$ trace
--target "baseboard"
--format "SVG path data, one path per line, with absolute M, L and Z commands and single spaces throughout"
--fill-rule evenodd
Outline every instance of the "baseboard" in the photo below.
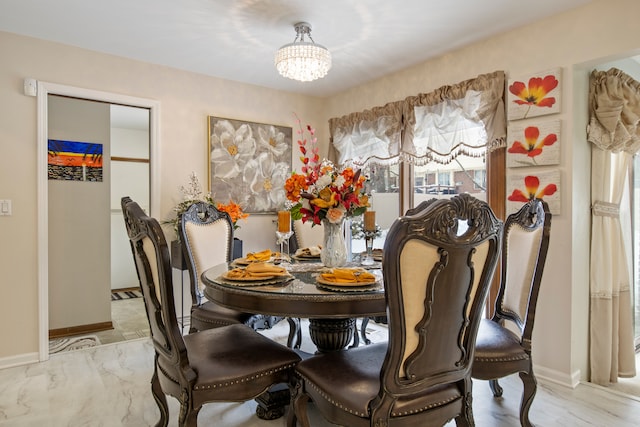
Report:
M 557 384 L 563 386 L 571 388 L 575 388 L 580 382 L 580 377 L 581 373 L 580 370 L 574 371 L 571 375 L 555 370 L 547 368 L 540 366 L 536 366 L 534 363 L 534 372 L 537 379 Z
M 0 369 L 10 368 L 12 367 L 25 365 L 39 362 L 39 352 L 33 352 L 31 353 L 27 353 L 6 357 L 0 359 Z
M 64 328 L 54 329 L 49 330 L 49 339 L 55 338 L 59 338 L 69 336 L 78 335 L 91 333 L 113 329 L 113 325 L 111 321 L 107 321 L 109 322 L 104 322 L 92 324 L 82 325 Z

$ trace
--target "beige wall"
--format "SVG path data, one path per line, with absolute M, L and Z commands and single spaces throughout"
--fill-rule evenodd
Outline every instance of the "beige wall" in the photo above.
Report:
M 562 214 L 554 217 L 549 258 L 545 274 L 534 340 L 534 358 L 540 375 L 568 385 L 586 376 L 588 308 L 589 150 L 584 137 L 588 69 L 600 62 L 638 53 L 639 28 L 634 20 L 640 13 L 640 3 L 635 0 L 599 0 L 587 6 L 475 44 L 324 100 L 285 93 L 179 71 L 7 34 L 0 33 L 0 55 L 4 63 L 0 70 L 0 174 L 0 198 L 14 199 L 14 217 L 0 217 L 0 235 L 7 244 L 0 246 L 0 269 L 3 273 L 0 302 L 0 362 L 37 350 L 37 298 L 35 230 L 35 160 L 36 122 L 35 99 L 22 95 L 22 81 L 24 77 L 159 100 L 161 104 L 161 211 L 166 217 L 179 197 L 178 189 L 193 169 L 202 177 L 206 177 L 206 115 L 213 115 L 295 126 L 290 113 L 296 111 L 303 121 L 316 125 L 321 143 L 326 144 L 328 118 L 379 105 L 497 70 L 503 70 L 512 77 L 562 66 L 563 85 L 562 122 Z M 242 236 L 262 236 L 266 243 L 271 218 L 251 218 L 238 234 Z
M 160 186 L 160 219 L 169 218 L 174 205 L 182 198 L 178 188 L 187 183 L 190 172 L 195 171 L 205 185 L 207 173 L 207 115 L 213 115 L 295 127 L 294 111 L 305 122 L 316 124 L 322 120 L 324 100 L 204 76 L 57 44 L 0 32 L 0 150 L 0 193 L 2 198 L 13 200 L 13 216 L 0 217 L 0 272 L 0 367 L 37 359 L 38 345 L 38 317 L 36 217 L 36 98 L 23 95 L 23 79 L 29 77 L 42 81 L 156 100 L 160 103 L 160 182 L 153 184 Z M 275 229 L 270 215 L 250 217 L 237 233 L 239 237 L 252 236 L 251 244 L 245 243 L 245 251 L 275 244 Z M 322 141 L 328 133 L 323 129 L 318 129 L 318 137 Z M 273 235 L 263 230 L 274 230 Z

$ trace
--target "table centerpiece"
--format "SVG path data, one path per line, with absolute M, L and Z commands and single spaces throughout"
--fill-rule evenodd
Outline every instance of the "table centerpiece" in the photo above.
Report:
M 292 220 L 312 221 L 312 226 L 322 224 L 324 232 L 323 246 L 321 253 L 321 261 L 327 267 L 339 267 L 345 265 L 347 258 L 347 253 L 343 231 L 344 218 L 362 215 L 369 205 L 369 197 L 363 191 L 366 178 L 362 175 L 361 170 L 350 167 L 340 168 L 327 159 L 320 160 L 314 128 L 309 125 L 305 126 L 310 138 L 306 139 L 299 119 L 296 117 L 299 126 L 298 135 L 300 135 L 298 142 L 302 162 L 301 173 L 293 172 L 285 182 L 285 189 Z

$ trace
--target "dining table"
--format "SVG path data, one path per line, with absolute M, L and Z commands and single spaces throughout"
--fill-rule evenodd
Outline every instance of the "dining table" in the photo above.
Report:
M 234 281 L 224 278 L 225 272 L 238 266 L 233 262 L 220 264 L 203 271 L 204 294 L 206 298 L 223 306 L 241 311 L 293 318 L 309 318 L 309 335 L 319 353 L 345 350 L 357 332 L 355 325 L 356 318 L 386 316 L 386 304 L 382 279 L 381 265 L 379 262 L 367 267 L 367 271 L 375 276 L 375 283 L 365 286 L 336 285 L 324 282 L 320 277 L 322 273 L 329 270 L 319 262 L 300 261 L 294 260 L 280 264 L 288 271 L 288 276 L 258 281 Z M 359 268 L 359 263 L 348 264 L 343 268 Z
M 382 281 L 381 262 L 367 267 L 367 271 L 375 276 L 375 283 L 362 286 L 335 286 L 322 280 L 322 273 L 330 271 L 316 259 L 294 258 L 285 262 L 275 261 L 287 271 L 282 276 L 258 280 L 229 280 L 228 271 L 243 267 L 240 263 L 242 259 L 220 264 L 203 271 L 201 278 L 204 284 L 204 294 L 207 299 L 223 306 L 241 311 L 285 317 L 288 319 L 309 318 L 309 335 L 318 352 L 347 351 L 347 347 L 352 340 L 357 343 L 356 317 L 377 317 L 386 315 L 386 302 Z M 256 415 L 262 419 L 274 419 L 283 415 L 289 402 L 289 390 L 286 384 L 273 385 L 268 391 L 256 398 Z M 289 346 L 296 347 L 295 339 L 300 336 L 299 331 L 294 331 L 290 336 Z M 352 262 L 343 267 L 350 268 L 359 268 L 360 264 Z M 290 322 L 290 324 L 299 327 L 300 322 Z M 302 357 L 311 356 L 298 350 Z

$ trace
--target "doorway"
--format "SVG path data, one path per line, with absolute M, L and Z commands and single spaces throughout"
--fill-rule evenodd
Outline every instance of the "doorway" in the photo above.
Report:
M 49 214 L 48 209 L 49 197 L 47 167 L 48 112 L 48 95 L 56 95 L 148 109 L 149 113 L 149 156 L 150 162 L 149 175 L 150 201 L 149 205 L 151 215 L 156 215 L 159 211 L 159 177 L 160 171 L 158 166 L 159 138 L 159 103 L 153 100 L 56 84 L 39 81 L 37 95 L 38 115 L 37 132 L 38 160 L 37 182 L 38 196 L 37 204 L 38 220 L 37 244 L 38 256 L 38 295 L 39 317 L 39 361 L 48 360 L 49 354 L 48 346 L 49 336 L 49 280 L 48 276 L 49 268 Z

